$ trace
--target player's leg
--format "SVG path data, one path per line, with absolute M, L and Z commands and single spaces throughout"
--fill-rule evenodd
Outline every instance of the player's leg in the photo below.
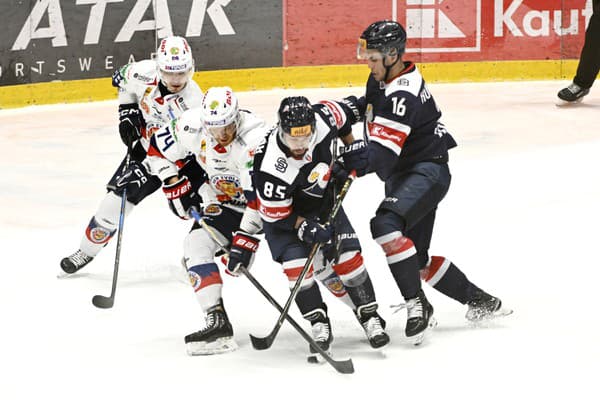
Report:
M 411 171 L 391 177 L 386 183 L 386 197 L 377 210 L 376 215 L 371 221 L 371 231 L 374 239 L 384 250 L 390 270 L 407 304 L 407 324 L 405 330 L 406 336 L 415 339 L 415 343 L 422 341 L 426 330 L 433 322 L 433 308 L 427 299 L 421 287 L 419 259 L 415 245 L 411 237 L 406 234 L 426 215 L 435 208 L 447 192 L 450 182 L 450 176 L 447 165 L 427 162 L 415 165 Z
M 406 231 L 406 236 L 410 237 L 414 244 L 417 251 L 418 262 L 421 269 L 420 274 L 422 280 L 441 293 L 461 303 L 468 305 L 467 318 L 472 321 L 503 315 L 509 310 L 502 309 L 502 303 L 500 299 L 490 295 L 472 283 L 462 271 L 451 261 L 445 257 L 437 256 L 429 257 L 428 252 L 433 232 L 436 213 L 436 209 L 433 209 L 412 227 Z
M 204 355 L 221 353 L 231 351 L 237 348 L 233 335 L 233 329 L 223 304 L 222 295 L 222 279 L 214 257 L 219 247 L 208 232 L 195 222 L 192 229 L 185 239 L 184 246 L 184 258 L 190 280 L 199 303 L 205 315 L 206 326 L 198 331 L 186 336 L 185 341 L 188 354 L 193 355 Z M 222 243 L 227 243 L 231 241 L 231 232 L 237 228 L 241 219 L 241 214 L 232 210 L 214 204 L 205 207 L 205 221 L 213 230 L 213 234 L 217 235 Z
M 125 210 L 125 217 L 130 213 L 132 209 L 146 197 L 157 190 L 161 185 L 160 181 L 156 176 L 150 175 L 141 162 L 146 154 L 140 144 L 140 149 L 136 146 L 133 152 L 129 170 L 133 176 L 127 179 L 127 185 L 120 184 L 125 160 L 121 162 L 107 185 L 107 193 L 89 222 L 81 239 L 79 249 L 71 255 L 62 259 L 60 264 L 63 271 L 70 274 L 79 270 L 89 263 L 106 246 L 117 230 L 120 214 L 122 188 L 127 187 L 127 198 Z
M 589 21 L 585 34 L 585 38 L 576 73 L 572 83 L 558 92 L 559 99 L 567 103 L 576 103 L 582 101 L 584 96 L 588 94 L 600 70 L 600 0 L 594 0 L 594 11 Z
M 328 350 L 333 338 L 330 322 L 327 311 L 327 307 L 323 300 L 318 286 L 314 278 L 314 271 L 312 265 L 301 283 L 300 289 L 295 298 L 295 302 L 304 318 L 311 323 L 311 330 L 314 341 L 324 350 Z M 264 229 L 266 238 L 273 260 L 281 264 L 291 289 L 295 286 L 306 263 L 310 249 L 303 243 L 299 241 L 295 233 L 278 229 L 265 223 Z M 316 353 L 314 349 L 310 348 L 310 353 Z
M 389 342 L 389 337 L 385 331 L 385 322 L 377 312 L 378 306 L 373 286 L 368 272 L 365 266 L 361 251 L 361 247 L 357 236 L 343 209 L 338 212 L 335 225 L 335 238 L 332 243 L 323 247 L 322 255 L 324 260 L 318 260 L 315 265 L 317 279 L 322 282 L 331 290 L 332 283 L 340 282 L 341 290 L 345 289 L 346 295 L 351 302 L 350 304 L 372 347 L 377 348 L 381 347 Z M 319 268 L 325 272 L 319 273 Z

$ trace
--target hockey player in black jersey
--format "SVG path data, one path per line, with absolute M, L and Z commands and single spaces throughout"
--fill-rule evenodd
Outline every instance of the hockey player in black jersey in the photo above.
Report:
M 417 68 L 412 62 L 403 60 L 407 33 L 399 23 L 392 21 L 379 21 L 370 25 L 360 36 L 357 52 L 358 59 L 366 60 L 371 72 L 366 89 L 366 96 L 359 100 L 360 114 L 364 115 L 368 144 L 359 139 L 342 155 L 346 169 L 355 169 L 359 176 L 374 171 L 385 184 L 385 196 L 371 221 L 372 236 L 385 252 L 390 270 L 406 302 L 407 314 L 406 336 L 414 339 L 415 345 L 422 341 L 428 326 L 433 324 L 433 309 L 421 287 L 421 278 L 444 294 L 468 306 L 467 320 L 475 321 L 511 312 L 502 308 L 500 299 L 488 294 L 476 286 L 450 261 L 443 257 L 429 257 L 428 253 L 437 207 L 448 191 L 451 177 L 448 166 L 448 151 L 457 144 L 440 121 L 441 113 Z
M 328 349 L 333 337 L 327 311 L 315 278 L 324 284 L 330 292 L 352 308 L 372 347 L 377 348 L 389 343 L 389 336 L 384 332 L 385 322 L 378 314 L 375 295 L 369 275 L 364 265 L 359 241 L 344 211 L 340 209 L 333 224 L 324 227 L 333 202 L 327 199 L 329 190 L 334 185 L 330 178 L 333 161 L 332 147 L 336 144 L 338 136 L 344 143 L 354 142 L 350 127 L 357 120 L 351 111 L 352 119 L 347 118 L 348 98 L 343 102 L 324 102 L 313 105 L 304 97 L 287 97 L 281 103 L 278 113 L 279 123 L 266 137 L 255 153 L 253 179 L 266 239 L 274 260 L 281 264 L 292 289 L 306 263 L 313 243 L 322 243 L 321 251 L 317 253 L 297 295 L 295 301 L 305 319 L 311 322 L 314 339 L 324 350 Z

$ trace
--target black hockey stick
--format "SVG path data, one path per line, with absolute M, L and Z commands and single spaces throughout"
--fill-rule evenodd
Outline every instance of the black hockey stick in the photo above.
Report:
M 306 333 L 298 323 L 290 316 L 286 313 L 286 319 L 307 342 L 337 371 L 344 374 L 349 374 L 354 372 L 354 367 L 351 359 L 343 360 L 339 361 L 334 359 L 316 343 L 312 337 Z M 240 266 L 240 270 L 257 289 L 280 313 L 284 310 L 269 293 L 244 266 Z M 192 208 L 190 213 L 193 217 L 209 234 L 224 253 L 229 254 L 229 251 L 226 246 L 222 243 L 213 230 L 202 218 L 198 211 Z
M 258 350 L 268 349 L 272 344 L 281 327 L 298 292 L 306 274 L 309 270 L 313 260 L 322 245 L 321 243 L 315 243 L 311 249 L 306 262 L 300 274 L 276 323 L 271 332 L 265 337 L 257 337 L 250 335 L 253 347 Z M 326 225 L 332 224 L 351 185 L 356 176 L 355 172 L 353 171 L 346 180 L 335 200 L 333 207 L 329 215 Z
M 96 295 L 91 299 L 94 306 L 105 309 L 110 308 L 114 305 L 115 296 L 117 281 L 121 247 L 126 201 L 126 196 L 127 188 L 126 185 L 123 189 L 122 194 L 118 230 L 114 268 L 112 282 L 112 287 L 110 296 Z M 125 174 L 129 166 L 131 155 L 131 148 L 128 148 L 124 167 L 121 174 Z

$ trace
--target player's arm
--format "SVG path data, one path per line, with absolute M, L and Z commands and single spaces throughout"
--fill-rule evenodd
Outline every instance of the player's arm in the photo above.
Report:
M 198 193 L 198 189 L 202 182 L 196 182 L 188 177 L 191 174 L 185 172 L 186 170 L 193 171 L 200 169 L 200 175 L 194 173 L 193 176 L 200 176 L 199 180 L 203 181 L 205 174 L 195 161 L 184 157 L 179 150 L 171 130 L 173 129 L 174 121 L 172 125 L 167 124 L 157 131 L 151 138 L 146 161 L 149 166 L 149 170 L 160 178 L 163 183 L 163 191 L 169 203 L 170 208 L 174 214 L 183 219 L 189 219 L 189 212 L 192 207 L 201 208 L 202 198 Z
M 134 89 L 135 85 L 130 76 L 135 73 L 136 67 L 135 63 L 131 63 L 117 69 L 113 74 L 112 79 L 112 86 L 118 88 L 118 97 L 119 131 L 121 139 L 126 146 L 131 147 L 141 137 L 141 133 L 145 127 L 145 123 L 142 112 L 139 107 L 139 102 L 140 98 Z
M 396 163 L 406 141 L 412 130 L 414 116 L 419 105 L 420 101 L 413 95 L 404 91 L 397 91 L 387 97 L 381 108 L 374 110 L 373 120 L 367 123 L 367 127 L 369 138 L 368 154 L 369 172 L 374 172 L 389 168 Z

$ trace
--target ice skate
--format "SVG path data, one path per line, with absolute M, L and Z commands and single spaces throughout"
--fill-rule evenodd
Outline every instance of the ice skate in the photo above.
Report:
M 69 256 L 62 259 L 60 263 L 61 269 L 67 274 L 72 274 L 78 271 L 84 267 L 92 261 L 93 257 L 87 255 L 80 250 L 77 250 L 76 252 Z
M 409 299 L 406 302 L 407 314 L 407 323 L 405 329 L 406 336 L 414 345 L 418 345 L 422 343 L 429 329 L 434 327 L 438 324 L 433 316 L 433 308 L 425 296 L 424 292 L 420 290 L 415 298 Z
M 209 310 L 206 317 L 206 327 L 185 337 L 187 353 L 192 356 L 199 355 L 209 355 L 223 353 L 233 351 L 238 347 L 233 337 L 233 330 L 222 304 L 218 304 Z
M 559 91 L 558 94 L 559 101 L 556 105 L 561 105 L 574 104 L 582 102 L 584 96 L 589 95 L 589 89 L 585 89 L 574 83 L 571 83 L 569 86 Z
M 478 290 L 471 301 L 467 302 L 468 308 L 467 312 L 465 316 L 467 320 L 474 323 L 506 316 L 512 314 L 513 310 L 502 307 L 502 303 L 500 299 L 490 295 L 485 292 Z
M 363 329 L 372 348 L 379 348 L 384 346 L 389 343 L 390 339 L 388 334 L 384 331 L 386 324 L 384 319 L 380 317 L 376 310 L 378 306 L 375 304 L 370 304 L 358 307 L 355 314 Z
M 313 339 L 320 348 L 329 354 L 329 348 L 333 338 L 330 321 L 327 315 L 327 308 L 325 304 L 323 304 L 323 308 L 316 309 L 305 315 L 304 318 L 310 321 L 312 326 L 311 329 Z M 309 349 L 310 354 L 306 360 L 310 363 L 320 363 L 324 361 L 316 349 L 311 345 Z

